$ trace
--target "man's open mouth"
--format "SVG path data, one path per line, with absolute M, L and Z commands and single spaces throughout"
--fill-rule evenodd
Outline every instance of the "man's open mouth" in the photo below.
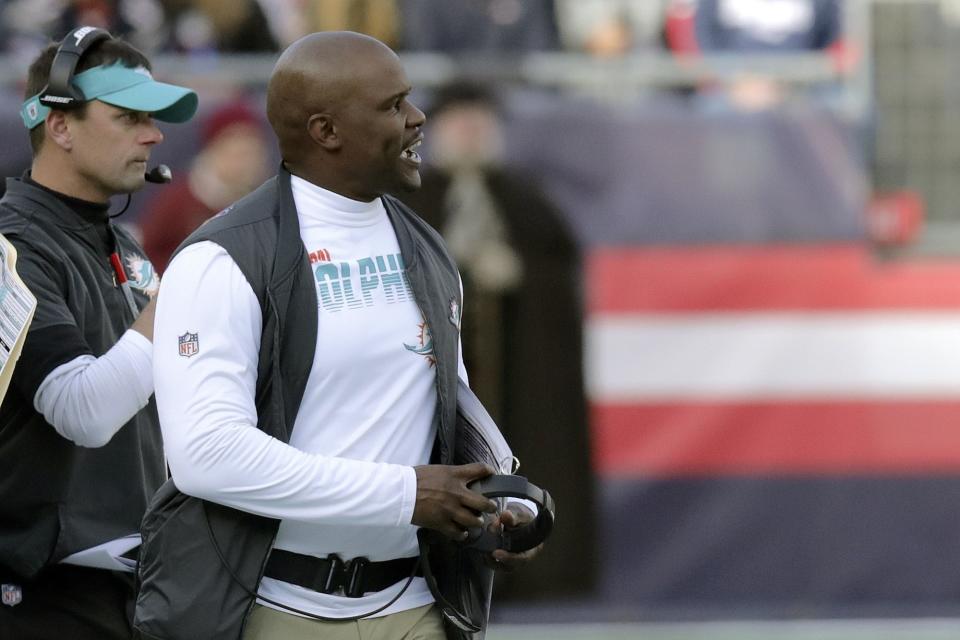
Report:
M 410 145 L 403 149 L 401 156 L 404 159 L 419 165 L 422 160 L 417 151 L 423 141 L 422 137 L 413 141 Z

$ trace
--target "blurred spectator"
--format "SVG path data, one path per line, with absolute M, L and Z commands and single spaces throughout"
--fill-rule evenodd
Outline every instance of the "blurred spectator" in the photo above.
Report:
M 522 464 L 519 472 L 553 493 L 568 525 L 558 527 L 543 553 L 551 558 L 504 578 L 497 597 L 530 598 L 589 593 L 594 581 L 593 491 L 589 439 L 582 374 L 582 318 L 579 291 L 580 264 L 577 244 L 555 208 L 528 178 L 503 166 L 503 137 L 496 99 L 484 86 L 459 82 L 438 91 L 428 122 L 427 139 L 434 168 L 422 171 L 422 188 L 403 198 L 444 236 L 460 268 L 464 286 L 463 354 L 471 385 L 500 426 Z
M 841 21 L 839 0 L 699 0 L 695 17 L 698 43 L 702 51 L 772 52 L 822 50 L 834 43 L 841 35 Z
M 58 37 L 80 25 L 90 25 L 106 29 L 116 36 L 123 37 L 135 45 L 146 50 L 155 50 L 161 42 L 159 35 L 163 22 L 163 14 L 157 0 L 73 0 L 68 2 L 59 17 L 58 24 L 52 35 Z
M 78 25 L 89 25 L 106 29 L 116 36 L 122 37 L 141 50 L 152 51 L 160 44 L 163 24 L 163 13 L 158 0 L 9 0 L 0 4 L 0 22 L 5 50 L 21 57 L 31 58 L 52 39 L 58 39 Z
M 283 48 L 297 39 L 309 33 L 324 31 L 352 31 L 372 36 L 394 48 L 398 43 L 400 20 L 396 0 L 260 0 L 272 30 Z
M 187 175 L 176 178 L 173 183 L 163 188 L 145 211 L 140 220 L 144 248 L 158 272 L 164 270 L 173 252 L 185 237 L 211 216 L 229 204 L 250 192 L 265 180 L 269 171 L 266 161 L 268 156 L 266 135 L 260 117 L 243 102 L 230 102 L 218 108 L 207 117 L 202 126 L 201 137 L 202 149 L 194 159 Z
M 702 53 L 787 53 L 825 50 L 837 44 L 842 36 L 841 21 L 841 9 L 839 0 L 699 0 L 694 17 L 697 46 Z M 786 98 L 787 87 L 771 78 L 750 74 L 744 74 L 730 82 L 719 95 L 726 104 L 742 111 L 759 111 L 779 105 Z M 825 100 L 829 99 L 829 88 L 820 94 Z
M 399 0 L 402 19 L 402 45 L 404 49 L 450 53 L 471 52 L 524 52 L 556 49 L 558 45 L 554 0 Z
M 288 15 L 302 0 L 10 0 L 0 3 L 0 21 L 6 50 L 31 58 L 51 38 L 58 38 L 77 25 L 89 25 L 104 28 L 146 51 L 161 49 L 185 52 L 252 52 L 277 51 L 278 45 L 261 3 L 269 4 L 280 15 Z
M 275 51 L 279 48 L 276 40 L 270 29 L 262 7 L 256 0 L 160 0 L 163 7 L 167 29 L 166 49 L 184 52 L 212 52 L 245 53 Z
M 657 0 L 556 0 L 557 21 L 561 39 L 567 50 L 589 53 L 598 56 L 613 56 L 622 55 L 632 50 L 658 48 L 664 10 L 661 2 Z
M 697 4 L 697 0 L 666 0 L 662 28 L 663 41 L 667 49 L 680 59 L 699 54 L 699 47 L 696 36 L 695 17 Z

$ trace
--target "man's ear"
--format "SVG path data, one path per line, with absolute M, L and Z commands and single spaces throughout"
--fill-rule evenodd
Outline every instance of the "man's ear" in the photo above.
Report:
M 307 127 L 308 132 L 312 140 L 318 145 L 327 150 L 331 151 L 339 149 L 342 143 L 333 119 L 329 114 L 322 113 L 311 115 L 308 120 Z
M 45 120 L 44 124 L 45 128 L 45 137 L 65 150 L 71 150 L 73 146 L 73 137 L 69 125 L 66 112 L 58 110 L 52 110 Z

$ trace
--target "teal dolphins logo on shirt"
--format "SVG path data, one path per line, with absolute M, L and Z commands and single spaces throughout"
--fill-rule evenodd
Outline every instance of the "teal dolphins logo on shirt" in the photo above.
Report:
M 426 321 L 425 320 L 418 324 L 418 332 L 416 340 L 414 344 L 410 344 L 404 343 L 404 347 L 411 352 L 423 356 L 431 367 L 436 364 L 432 335 Z

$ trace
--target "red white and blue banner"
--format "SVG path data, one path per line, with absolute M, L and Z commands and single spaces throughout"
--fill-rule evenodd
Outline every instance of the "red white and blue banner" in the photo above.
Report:
M 682 609 L 725 615 L 879 615 L 950 614 L 960 611 L 960 299 L 960 262 L 879 262 L 861 245 L 819 245 L 596 248 L 589 259 L 587 283 L 589 314 L 585 344 L 595 459 L 603 493 L 603 588 L 606 599 L 646 610 Z

